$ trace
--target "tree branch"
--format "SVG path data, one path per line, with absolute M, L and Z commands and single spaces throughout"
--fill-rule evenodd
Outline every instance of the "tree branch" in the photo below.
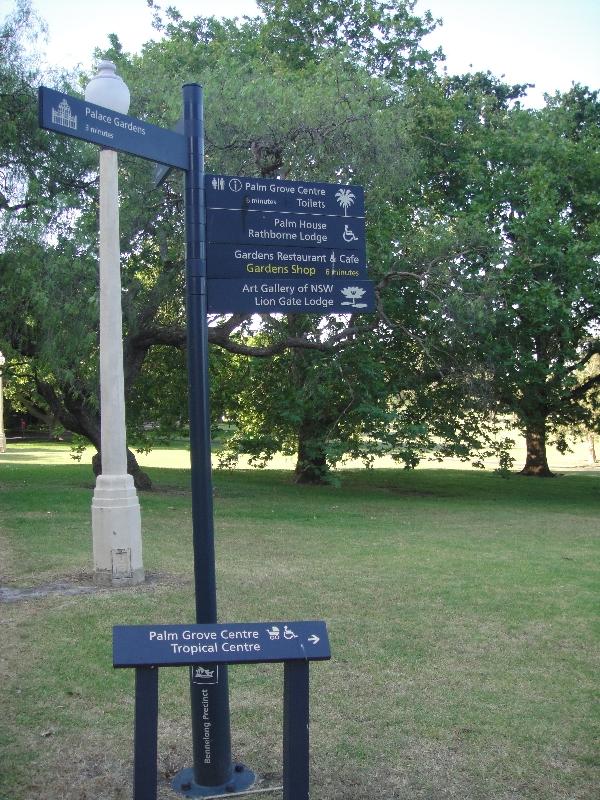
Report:
M 600 386 L 600 373 L 591 377 L 571 390 L 568 395 L 568 399 L 573 400 L 580 400 L 584 398 L 590 390 L 596 386 Z
M 569 366 L 566 371 L 572 373 L 581 369 L 592 359 L 594 355 L 600 354 L 600 339 L 595 339 L 588 343 L 587 350 L 579 361 Z

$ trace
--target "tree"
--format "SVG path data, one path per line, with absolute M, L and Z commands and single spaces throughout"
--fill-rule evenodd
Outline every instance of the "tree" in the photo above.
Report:
M 465 338 L 464 364 L 470 364 L 472 392 L 486 402 L 491 411 L 514 414 L 528 444 L 524 475 L 550 475 L 546 455 L 546 436 L 561 425 L 588 417 L 584 399 L 597 383 L 597 376 L 578 381 L 577 374 L 599 348 L 597 334 L 600 309 L 598 199 L 599 158 L 598 153 L 598 94 L 579 87 L 550 99 L 540 112 L 521 109 L 517 101 L 522 87 L 506 87 L 488 75 L 444 79 L 444 98 L 434 101 L 431 82 L 425 89 L 430 100 L 421 116 L 428 117 L 432 155 L 447 162 L 436 164 L 425 194 L 427 224 L 454 226 L 467 222 L 472 230 L 480 229 L 486 247 L 468 248 L 453 264 L 447 312 L 457 334 Z
M 255 36 L 257 21 L 237 24 L 201 18 L 176 24 L 173 11 L 164 42 L 148 45 L 143 57 L 127 57 L 115 36 L 110 54 L 132 88 L 135 101 L 132 113 L 168 124 L 178 112 L 180 84 L 199 71 L 208 93 L 208 160 L 213 169 L 237 173 L 345 179 L 364 174 L 374 181 L 393 163 L 401 175 L 410 160 L 410 149 L 398 150 L 393 136 L 401 122 L 385 108 L 394 101 L 390 89 L 337 51 L 318 59 L 300 74 L 286 65 L 277 53 L 267 52 Z M 28 123 L 24 134 L 31 140 L 43 142 L 52 164 L 39 163 L 59 174 L 66 146 L 74 150 L 72 182 L 61 182 L 45 204 L 39 200 L 36 165 L 21 157 L 27 204 L 14 219 L 2 258 L 7 280 L 3 288 L 14 312 L 5 318 L 6 336 L 15 353 L 32 364 L 27 401 L 55 414 L 66 427 L 83 435 L 98 447 L 97 368 L 95 254 L 96 179 L 93 149 L 75 142 L 52 150 L 60 139 L 36 131 L 33 76 L 27 84 Z M 126 390 L 133 397 L 141 397 L 135 386 L 150 351 L 165 347 L 184 348 L 182 203 L 179 177 L 170 178 L 161 190 L 151 190 L 148 170 L 133 159 L 121 158 L 122 218 L 123 266 Z M 317 321 L 299 333 L 282 321 L 264 318 L 262 343 L 257 347 L 247 335 L 248 321 L 236 316 L 213 319 L 209 340 L 233 352 L 267 357 L 293 347 L 332 352 L 360 330 L 355 318 L 326 332 Z M 25 258 L 28 262 L 27 282 L 21 280 Z M 162 78 L 165 91 L 155 91 Z
M 68 277 L 63 268 L 80 264 L 79 254 L 71 251 L 72 261 L 63 253 L 61 279 L 57 279 L 50 241 L 68 227 L 72 209 L 84 202 L 93 180 L 88 171 L 90 152 L 61 137 L 48 138 L 39 130 L 37 120 L 37 87 L 41 74 L 33 58 L 27 55 L 29 45 L 43 35 L 44 27 L 26 0 L 19 0 L 13 13 L 3 21 L 0 32 L 0 267 L 2 278 L 0 285 L 0 339 L 8 360 L 8 394 L 14 396 L 16 403 L 38 417 L 56 421 L 56 416 L 38 391 L 38 384 L 55 385 L 60 379 L 52 369 L 56 358 L 65 364 L 74 349 L 60 338 L 65 331 L 64 318 L 52 302 L 48 287 L 74 304 L 81 275 Z M 81 320 L 90 306 L 86 303 L 78 308 L 76 320 Z M 71 341 L 78 336 L 78 327 L 71 328 Z
M 379 0 L 352 0 L 342 3 L 331 0 L 316 2 L 312 0 L 257 0 L 257 5 L 264 15 L 265 23 L 260 29 L 260 36 L 266 50 L 278 54 L 291 68 L 300 70 L 327 57 L 331 51 L 346 52 L 349 63 L 362 65 L 369 74 L 381 76 L 394 83 L 401 84 L 415 71 L 432 70 L 435 61 L 441 57 L 441 52 L 432 53 L 423 48 L 422 39 L 437 26 L 428 10 L 421 17 L 414 13 L 417 0 L 392 0 L 386 3 Z
M 146 48 L 143 58 L 130 61 L 116 50 L 112 55 L 130 84 L 140 83 L 139 71 L 149 62 L 152 72 L 167 75 L 174 95 L 177 91 L 184 74 L 195 71 L 204 85 L 207 102 L 207 160 L 211 170 L 273 177 L 355 180 L 367 183 L 383 198 L 383 181 L 389 186 L 411 173 L 412 150 L 408 141 L 402 149 L 397 144 L 404 139 L 402 113 L 397 93 L 388 85 L 348 59 L 347 50 L 323 52 L 300 69 L 290 66 L 280 53 L 267 52 L 255 35 L 256 21 L 237 28 L 211 20 L 181 21 L 170 11 L 170 24 L 159 23 L 167 39 Z M 234 317 L 212 326 L 209 338 L 232 352 L 263 357 L 283 352 L 289 346 L 314 351 L 313 356 L 293 356 L 298 368 L 305 361 L 327 363 L 333 375 L 338 375 L 336 364 L 342 349 L 351 341 L 354 348 L 359 328 L 352 318 L 348 324 L 319 320 L 276 319 L 263 317 L 260 338 L 251 333 L 247 320 Z M 303 463 L 308 449 L 315 453 L 315 476 L 324 468 L 318 447 L 301 447 Z M 308 427 L 299 418 L 295 440 L 307 441 Z M 218 106 L 211 106 L 211 89 L 218 86 Z M 173 195 L 173 183 L 167 184 L 165 198 L 168 203 Z M 210 55 L 217 48 L 221 56 L 218 64 Z M 230 43 L 229 53 L 223 52 L 223 37 Z M 367 332 L 374 328 L 371 321 L 360 325 Z M 372 230 L 376 231 L 379 215 L 374 212 Z M 175 63 L 180 75 L 166 67 Z M 383 236 L 375 231 L 375 237 L 383 245 Z M 159 101 L 170 92 L 154 95 Z M 327 357 L 318 356 L 316 352 L 329 353 Z M 315 442 L 315 430 L 309 436 Z
M 305 318 L 262 316 L 260 324 L 240 315 L 214 316 L 208 339 L 231 356 L 214 354 L 212 369 L 236 386 L 236 369 L 259 391 L 262 410 L 252 416 L 243 393 L 214 397 L 215 418 L 234 415 L 241 426 L 232 446 L 254 448 L 265 439 L 267 421 L 278 422 L 273 444 L 300 449 L 299 474 L 320 476 L 345 452 L 367 454 L 383 446 L 410 465 L 428 447 L 451 448 L 465 456 L 483 442 L 473 422 L 492 412 L 514 410 L 526 429 L 545 373 L 531 343 L 551 287 L 577 306 L 557 319 L 565 329 L 576 319 L 579 326 L 556 361 L 563 365 L 543 427 L 576 407 L 589 386 L 575 383 L 578 366 L 593 350 L 595 229 L 593 220 L 595 159 L 593 125 L 596 103 L 580 98 L 536 114 L 518 108 L 523 87 L 506 85 L 489 74 L 437 79 L 432 70 L 437 55 L 424 52 L 420 41 L 433 24 L 430 16 L 414 17 L 414 2 L 319 4 L 292 0 L 260 4 L 265 18 L 223 21 L 201 17 L 185 21 L 172 9 L 154 21 L 164 38 L 147 44 L 140 56 L 127 55 L 114 35 L 109 55 L 133 91 L 132 114 L 169 127 L 180 114 L 180 86 L 192 77 L 205 84 L 208 171 L 364 184 L 369 201 L 368 236 L 370 270 L 378 285 L 379 311 L 377 317 Z M 11 160 L 22 169 L 25 206 L 11 211 L 2 260 L 9 311 L 0 332 L 31 369 L 30 400 L 46 407 L 68 427 L 98 442 L 95 249 L 97 204 L 94 148 L 36 131 L 32 76 L 26 79 L 28 118 L 22 141 L 40 141 L 45 149 L 37 161 L 23 152 Z M 176 375 L 185 345 L 181 176 L 173 175 L 158 189 L 153 188 L 148 165 L 124 155 L 121 160 L 125 370 L 132 431 L 148 444 L 148 421 L 185 425 L 187 410 L 183 391 L 159 392 L 161 372 Z M 534 269 L 557 258 L 569 280 L 544 283 Z M 543 177 L 546 160 L 562 154 L 565 168 L 555 179 Z M 514 288 L 526 278 L 527 298 L 517 325 Z M 281 375 L 292 376 L 301 392 L 280 391 Z M 572 277 L 584 264 L 585 279 L 575 291 Z M 344 211 L 352 209 L 351 197 L 344 195 Z
M 514 112 L 499 154 L 511 166 L 498 171 L 495 216 L 506 242 L 506 254 L 499 282 L 501 291 L 495 303 L 492 333 L 496 347 L 490 346 L 494 395 L 503 408 L 514 413 L 526 437 L 527 455 L 523 475 L 550 476 L 545 449 L 547 435 L 562 424 L 588 418 L 584 400 L 599 379 L 597 375 L 580 382 L 578 372 L 600 348 L 600 341 L 595 334 L 600 316 L 600 224 L 597 213 L 600 181 L 600 107 L 596 94 L 576 87 L 564 96 L 556 96 L 541 113 Z
M 374 418 L 385 415 L 387 393 L 384 365 L 376 358 L 379 344 L 377 335 L 355 337 L 353 344 L 336 351 L 334 359 L 329 352 L 289 350 L 266 361 L 236 356 L 223 362 L 217 376 L 217 387 L 226 386 L 225 416 L 234 426 L 232 435 L 227 439 L 221 458 L 223 464 L 232 463 L 240 453 L 250 454 L 252 463 L 263 465 L 278 452 L 297 456 L 295 476 L 299 483 L 322 483 L 328 480 L 331 467 L 346 456 L 371 458 L 373 449 L 368 434 Z M 297 318 L 296 323 L 300 326 L 305 321 Z

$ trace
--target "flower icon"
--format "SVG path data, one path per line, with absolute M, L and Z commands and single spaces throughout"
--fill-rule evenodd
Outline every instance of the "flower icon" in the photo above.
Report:
M 364 308 L 368 305 L 365 303 L 357 303 L 354 301 L 361 299 L 365 294 L 365 290 L 359 287 L 352 286 L 341 289 L 342 294 L 348 299 L 348 302 L 342 302 L 341 305 L 348 305 L 354 308 Z

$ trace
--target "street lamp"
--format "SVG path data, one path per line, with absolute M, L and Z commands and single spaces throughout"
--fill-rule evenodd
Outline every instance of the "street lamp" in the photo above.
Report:
M 4 429 L 3 414 L 3 391 L 2 372 L 2 368 L 5 363 L 5 357 L 0 350 L 0 453 L 4 453 L 6 450 L 6 441 Z
M 97 478 L 92 504 L 94 578 L 97 583 L 108 585 L 133 584 L 143 582 L 145 577 L 142 560 L 140 507 L 132 477 L 127 474 L 127 468 L 122 331 L 119 228 L 118 161 L 116 151 L 103 148 L 100 152 L 100 212 L 99 216 L 100 330 L 101 472 Z M 85 90 L 85 100 L 120 114 L 126 114 L 129 107 L 129 90 L 110 61 L 100 61 L 97 72 Z

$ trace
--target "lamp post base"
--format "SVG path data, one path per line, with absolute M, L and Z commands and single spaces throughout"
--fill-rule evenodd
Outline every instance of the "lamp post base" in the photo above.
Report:
M 106 570 L 95 568 L 93 576 L 93 583 L 99 587 L 112 587 L 137 585 L 145 582 L 145 572 L 143 569 L 131 570 L 124 569 L 116 573 L 112 570 Z M 114 557 L 115 561 L 129 557 L 123 555 L 123 549 L 120 549 L 115 552 Z
M 194 768 L 187 768 L 180 771 L 172 780 L 171 787 L 177 792 L 187 797 L 209 797 L 223 795 L 229 795 L 244 791 L 253 785 L 256 779 L 255 773 L 241 763 L 234 763 L 230 779 L 226 783 L 216 786 L 199 785 L 194 781 Z
M 142 583 L 145 579 L 142 557 L 141 520 L 140 506 L 132 477 L 127 475 L 98 475 L 92 503 L 92 523 L 95 583 L 106 586 L 124 586 Z

